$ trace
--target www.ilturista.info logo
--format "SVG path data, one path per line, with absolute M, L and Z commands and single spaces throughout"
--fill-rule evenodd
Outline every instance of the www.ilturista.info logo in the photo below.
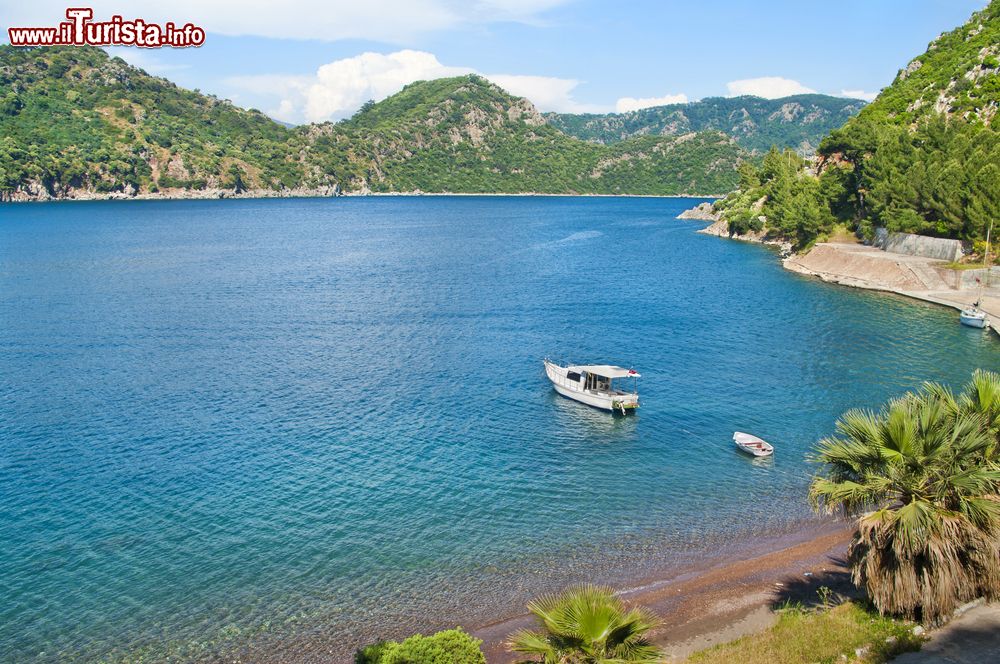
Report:
M 65 13 L 67 20 L 54 27 L 36 27 L 8 28 L 8 37 L 12 46 L 90 45 L 97 46 L 134 46 L 147 48 L 174 47 L 180 48 L 201 46 L 205 40 L 205 30 L 190 23 L 180 26 L 170 21 L 162 25 L 141 19 L 127 20 L 116 14 L 109 21 L 93 22 L 93 10 L 89 8 L 68 8 Z

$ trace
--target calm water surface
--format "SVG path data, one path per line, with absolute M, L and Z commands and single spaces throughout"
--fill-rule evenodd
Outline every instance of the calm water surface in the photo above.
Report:
M 497 197 L 37 204 L 0 206 L 0 661 L 195 659 L 242 651 L 293 660 L 330 649 L 340 652 L 372 638 L 489 619 L 516 611 L 534 593 L 586 578 L 621 583 L 760 535 L 793 531 L 811 518 L 805 501 L 809 449 L 848 407 L 876 404 L 928 378 L 958 384 L 976 367 L 1000 367 L 1000 345 L 987 333 L 961 328 L 953 311 L 815 282 L 784 271 L 771 250 L 694 234 L 697 225 L 674 218 L 691 200 Z M 635 418 L 616 418 L 563 399 L 551 392 L 540 367 L 543 356 L 636 365 L 644 407 Z M 733 450 L 732 430 L 751 430 L 777 444 L 774 461 L 758 465 Z M 767 506 L 747 518 L 747 500 Z

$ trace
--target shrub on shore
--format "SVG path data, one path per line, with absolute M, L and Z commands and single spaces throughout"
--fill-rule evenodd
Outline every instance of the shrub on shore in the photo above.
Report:
M 947 618 L 960 603 L 982 596 L 993 598 L 1000 596 L 1000 449 L 1000 374 L 978 370 L 959 397 L 941 385 L 928 383 L 920 390 L 891 401 L 878 412 L 855 410 L 845 413 L 836 424 L 840 435 L 820 441 L 817 460 L 825 465 L 824 473 L 813 480 L 809 495 L 817 508 L 829 512 L 841 510 L 859 519 L 849 551 L 853 582 L 865 590 L 880 613 L 899 614 L 934 624 Z
M 414 635 L 400 642 L 381 642 L 367 646 L 358 650 L 355 656 L 355 664 L 485 664 L 485 657 L 480 648 L 482 641 L 467 634 L 460 628 L 438 632 L 430 636 Z
M 812 611 L 794 606 L 781 610 L 776 624 L 768 630 L 697 652 L 687 660 L 693 664 L 799 664 L 803 662 L 834 662 L 844 657 L 870 664 L 881 664 L 904 652 L 919 650 L 922 639 L 913 634 L 911 624 L 880 616 L 853 601 L 833 607 Z M 866 652 L 862 659 L 854 659 L 859 648 Z
M 609 662 L 622 662 L 653 663 L 661 661 L 661 652 L 649 642 L 646 635 L 657 623 L 656 618 L 645 609 L 627 608 L 611 589 L 603 586 L 584 585 L 557 595 L 544 596 L 529 603 L 527 608 L 539 621 L 539 631 L 521 630 L 513 634 L 508 645 L 510 650 L 530 656 L 528 662 L 590 664 Z

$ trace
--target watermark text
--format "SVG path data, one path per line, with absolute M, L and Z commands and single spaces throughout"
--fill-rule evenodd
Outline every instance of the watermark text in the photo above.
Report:
M 68 8 L 65 13 L 67 19 L 54 27 L 8 27 L 8 37 L 12 46 L 90 45 L 97 46 L 134 46 L 146 48 L 174 47 L 180 48 L 201 46 L 205 40 L 205 30 L 191 23 L 181 25 L 170 22 L 160 24 L 139 18 L 128 20 L 119 15 L 113 15 L 109 21 L 93 21 L 93 10 L 89 8 Z

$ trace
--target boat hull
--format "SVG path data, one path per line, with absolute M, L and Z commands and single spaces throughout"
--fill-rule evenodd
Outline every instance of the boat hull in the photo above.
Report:
M 960 322 L 964 325 L 975 328 L 981 329 L 986 327 L 987 323 L 987 319 L 985 314 L 981 312 L 974 313 L 965 311 L 960 312 Z
M 733 439 L 738 449 L 755 457 L 768 457 L 772 455 L 774 451 L 773 446 L 762 439 L 747 433 L 739 432 L 734 432 Z
M 546 374 L 557 393 L 565 397 L 595 408 L 624 414 L 630 412 L 634 412 L 639 406 L 637 393 L 600 393 L 575 387 L 573 383 L 567 379 L 565 368 L 546 361 L 545 364 Z

